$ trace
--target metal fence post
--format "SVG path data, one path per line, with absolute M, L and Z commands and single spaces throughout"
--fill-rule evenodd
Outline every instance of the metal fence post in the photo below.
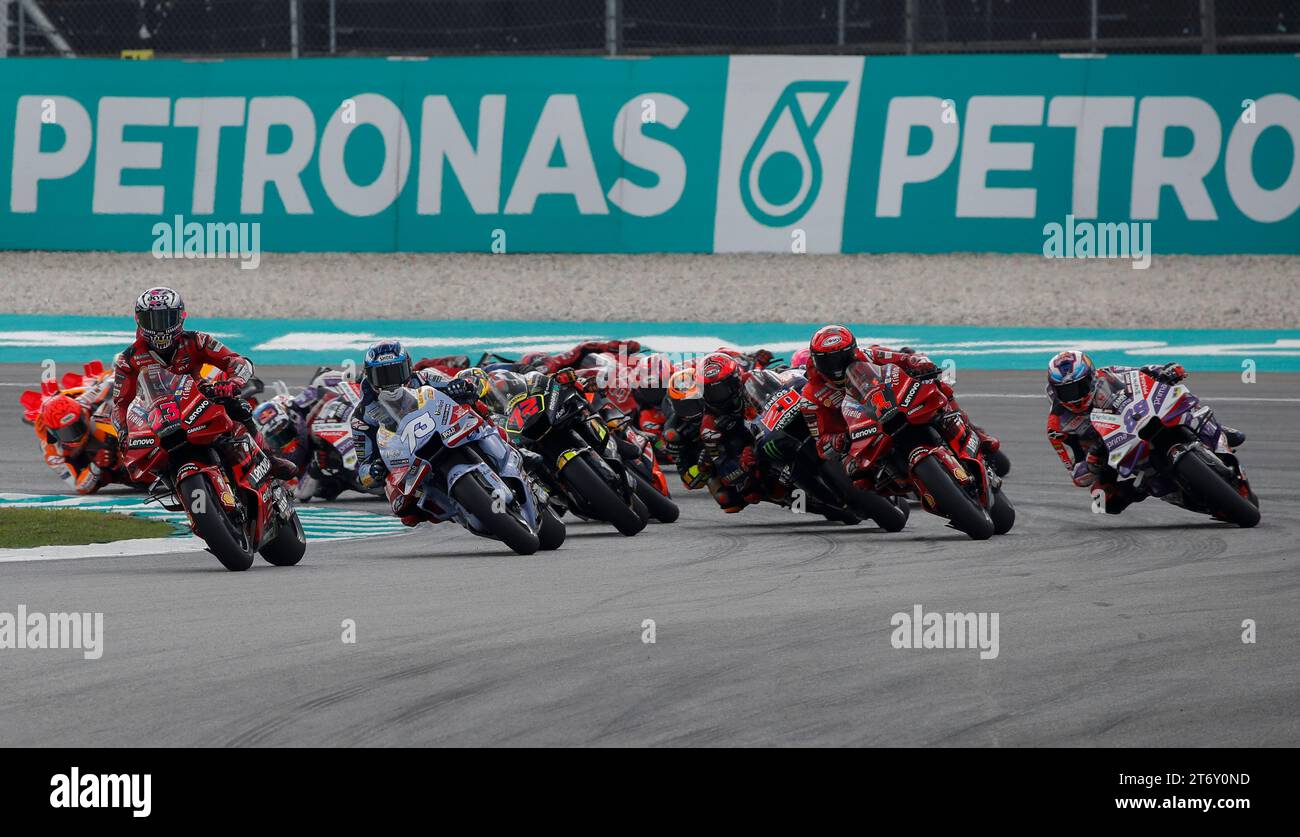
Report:
M 20 2 L 18 5 L 18 52 L 19 56 L 25 56 L 26 52 L 26 29 L 25 8 Z
M 336 37 L 337 33 L 336 24 L 336 0 L 329 0 L 328 30 L 329 48 L 329 53 L 332 55 L 336 53 L 337 40 Z
M 8 57 L 9 49 L 9 24 L 10 0 L 0 0 L 0 58 Z
M 290 52 L 292 58 L 299 58 L 300 54 L 299 33 L 299 0 L 289 0 L 290 30 Z
M 1099 0 L 1091 0 L 1090 5 L 1090 39 L 1093 43 L 1092 49 L 1095 53 L 1099 32 Z
M 1201 0 L 1200 6 L 1201 14 L 1202 44 L 1202 53 L 1207 54 L 1213 54 L 1217 52 L 1217 36 L 1216 21 L 1215 0 Z
M 846 43 L 846 12 L 847 0 L 838 0 L 837 7 L 837 45 L 843 47 Z
M 609 56 L 616 56 L 622 51 L 622 0 L 606 0 L 605 31 L 606 51 Z
M 917 0 L 906 0 L 905 5 L 905 39 L 906 53 L 910 55 L 915 52 L 917 21 Z

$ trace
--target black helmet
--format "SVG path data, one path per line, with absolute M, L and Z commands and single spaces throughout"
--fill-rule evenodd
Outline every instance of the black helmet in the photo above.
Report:
M 138 297 L 135 304 L 135 316 L 138 332 L 153 350 L 167 350 L 172 348 L 177 337 L 181 332 L 186 314 L 184 303 L 179 293 L 169 288 L 161 287 L 147 290 Z

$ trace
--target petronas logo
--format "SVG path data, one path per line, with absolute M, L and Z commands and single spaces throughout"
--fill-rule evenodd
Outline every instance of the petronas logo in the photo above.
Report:
M 815 143 L 816 137 L 849 82 L 843 81 L 795 81 L 784 89 L 764 122 L 743 162 L 740 172 L 740 193 L 743 204 L 752 217 L 767 226 L 782 227 L 798 221 L 816 201 L 822 182 L 822 162 Z

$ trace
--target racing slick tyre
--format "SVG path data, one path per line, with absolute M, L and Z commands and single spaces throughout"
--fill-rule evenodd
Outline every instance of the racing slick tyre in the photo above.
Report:
M 952 526 L 975 540 L 986 540 L 994 534 L 995 526 L 987 511 L 965 492 L 955 480 L 933 456 L 927 456 L 916 465 L 916 473 L 934 499 L 937 510 L 950 521 Z
M 1201 452 L 1193 448 L 1178 459 L 1174 471 L 1182 485 L 1194 494 L 1199 501 L 1226 520 L 1243 528 L 1253 528 L 1260 520 L 1260 510 L 1240 494 L 1203 459 Z
M 479 473 L 472 471 L 456 480 L 452 488 L 452 493 L 456 501 L 482 523 L 494 536 L 520 555 L 533 555 L 540 547 L 539 537 L 532 532 L 524 522 L 508 511 L 495 511 L 492 489 L 487 486 Z
M 636 496 L 644 503 L 650 516 L 663 523 L 674 523 L 680 515 L 680 510 L 671 499 L 661 493 L 636 469 L 630 469 L 636 480 Z
M 1015 521 L 1015 508 L 1004 492 L 999 488 L 994 493 L 994 502 L 992 508 L 988 511 L 994 527 L 994 533 L 998 535 L 1005 534 L 1011 530 Z
M 208 480 L 202 473 L 184 478 L 178 485 L 177 492 L 182 502 L 189 510 L 195 533 L 206 542 L 208 548 L 229 571 L 245 571 L 252 565 L 256 553 L 243 529 L 229 517 Z
M 306 539 L 301 522 L 296 512 L 292 510 L 289 521 L 280 521 L 274 538 L 261 548 L 260 555 L 269 563 L 276 566 L 292 566 L 297 564 L 305 554 Z
M 540 511 L 541 524 L 538 535 L 540 548 L 545 551 L 555 550 L 563 544 L 566 538 L 567 530 L 565 525 L 548 505 L 543 505 Z
M 991 465 L 995 473 L 1000 477 L 1004 477 L 1011 471 L 1011 462 L 1008 456 L 1003 450 L 1000 449 L 984 457 L 990 466 Z
M 560 477 L 572 491 L 579 495 L 598 518 L 610 523 L 624 536 L 632 536 L 644 529 L 649 515 L 638 513 L 637 505 L 643 512 L 646 508 L 634 495 L 632 504 L 625 503 L 620 495 L 595 472 L 584 458 L 579 456 L 568 461 L 560 472 Z
M 822 473 L 825 481 L 846 499 L 850 509 L 861 517 L 871 519 L 882 529 L 889 532 L 899 532 L 905 527 L 909 514 L 905 506 L 901 507 L 878 493 L 855 487 L 842 466 L 826 461 L 822 465 Z

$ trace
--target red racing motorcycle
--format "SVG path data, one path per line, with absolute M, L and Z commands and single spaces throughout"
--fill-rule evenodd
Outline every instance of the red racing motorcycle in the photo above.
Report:
M 950 525 L 977 541 L 1008 532 L 1014 524 L 1015 510 L 1002 489 L 1002 480 L 981 451 L 978 436 L 949 405 L 949 400 L 937 384 L 938 372 L 914 377 L 895 364 L 886 364 L 878 369 L 860 361 L 848 367 L 846 393 L 842 408 L 849 429 L 850 457 L 857 470 L 866 473 L 876 491 L 887 494 L 914 494 L 926 510 L 949 520 Z
M 191 529 L 226 568 L 235 572 L 249 569 L 257 552 L 270 563 L 281 567 L 297 564 L 305 553 L 306 537 L 286 488 L 270 474 L 271 463 L 240 422 L 231 419 L 220 402 L 203 394 L 196 379 L 151 367 L 140 373 L 138 399 L 128 421 L 128 435 L 125 445 L 125 464 L 130 477 L 140 483 L 151 483 L 150 498 L 170 511 L 185 511 Z

